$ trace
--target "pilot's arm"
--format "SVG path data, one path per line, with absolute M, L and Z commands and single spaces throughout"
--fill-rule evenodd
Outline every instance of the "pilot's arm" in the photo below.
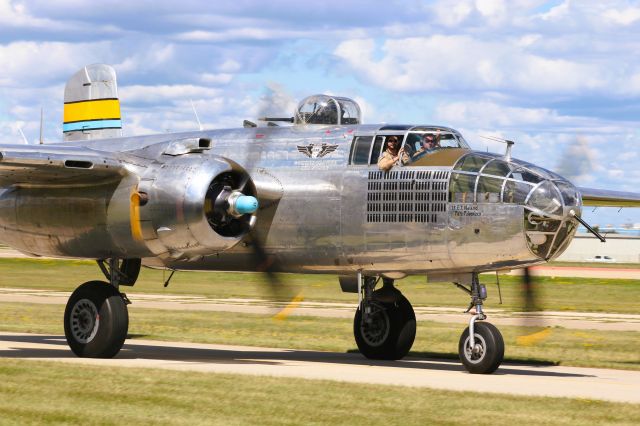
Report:
M 402 148 L 403 152 L 403 156 L 406 157 L 406 161 L 403 161 L 403 164 L 406 164 L 412 158 L 415 153 L 415 148 L 410 143 L 406 143 Z
M 394 157 L 389 153 L 386 151 L 384 151 L 379 158 L 377 164 L 380 170 L 387 171 L 389 171 L 394 165 L 396 161 L 396 157 Z
M 405 151 L 405 147 L 402 147 L 399 152 L 399 160 L 403 165 L 408 163 L 410 160 L 411 156 Z

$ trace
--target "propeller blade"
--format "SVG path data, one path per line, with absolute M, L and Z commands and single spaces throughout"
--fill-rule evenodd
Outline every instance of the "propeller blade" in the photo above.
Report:
M 523 311 L 530 313 L 541 310 L 538 298 L 538 291 L 536 283 L 529 267 L 523 269 L 521 286 L 523 307 Z M 532 346 L 547 338 L 551 334 L 552 329 L 543 325 L 542 324 L 543 329 L 530 334 L 517 336 L 516 343 L 521 346 Z M 532 318 L 525 316 L 523 325 L 529 327 L 533 325 L 528 321 Z M 536 321 L 535 326 L 541 327 L 540 323 Z
M 290 286 L 283 281 L 275 271 L 278 270 L 277 261 L 275 256 L 268 254 L 265 249 L 260 238 L 255 230 L 251 230 L 247 235 L 247 241 L 251 247 L 255 263 L 256 263 L 258 272 L 264 273 L 267 278 L 268 287 L 273 299 L 277 301 L 288 300 L 289 302 L 286 306 L 278 311 L 274 316 L 275 319 L 282 320 L 286 319 L 291 313 L 304 300 L 302 292 L 297 292 Z

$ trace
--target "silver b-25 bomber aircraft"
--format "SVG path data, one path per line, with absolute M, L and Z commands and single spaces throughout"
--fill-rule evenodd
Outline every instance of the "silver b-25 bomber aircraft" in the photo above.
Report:
M 521 268 L 555 259 L 566 249 L 579 225 L 583 206 L 640 206 L 640 194 L 577 188 L 563 176 L 511 157 L 511 141 L 503 155 L 472 151 L 462 135 L 452 128 L 427 125 L 362 125 L 359 106 L 349 98 L 317 95 L 302 100 L 292 118 L 265 118 L 269 126 L 258 127 L 247 120 L 243 128 L 129 137 L 121 137 L 121 117 L 114 69 L 106 65 L 90 65 L 75 73 L 65 87 L 63 143 L 31 146 L 0 144 L 0 242 L 31 255 L 94 259 L 108 280 L 81 284 L 69 298 L 64 315 L 65 336 L 72 351 L 79 357 L 114 357 L 120 350 L 128 333 L 128 300 L 119 287 L 135 285 L 141 265 L 172 270 L 252 271 L 338 274 L 342 291 L 357 293 L 359 302 L 354 321 L 354 335 L 358 348 L 366 358 L 397 360 L 408 354 L 416 334 L 416 320 L 411 304 L 394 285 L 394 280 L 410 275 L 426 275 L 429 282 L 452 282 L 469 294 L 469 325 L 459 340 L 459 357 L 470 373 L 492 373 L 503 360 L 504 342 L 497 328 L 484 320 L 483 303 L 487 296 L 485 287 L 478 282 L 478 273 Z M 388 171 L 380 170 L 376 162 L 392 137 L 401 143 L 405 158 Z M 437 147 L 419 150 L 425 136 L 436 137 Z

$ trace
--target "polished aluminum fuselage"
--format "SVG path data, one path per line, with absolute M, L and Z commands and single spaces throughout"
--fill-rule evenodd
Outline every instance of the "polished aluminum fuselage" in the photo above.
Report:
M 90 149 L 117 154 L 130 172 L 120 179 L 93 185 L 39 185 L 5 189 L 0 199 L 0 241 L 28 253 L 47 256 L 98 258 L 119 257 L 142 257 L 145 265 L 190 270 L 256 270 L 255 258 L 244 240 L 232 241 L 211 252 L 192 250 L 189 256 L 182 254 L 178 243 L 168 237 L 162 242 L 158 236 L 142 242 L 132 238 L 131 192 L 159 179 L 146 176 L 152 167 L 165 167 L 164 182 L 190 175 L 192 182 L 211 177 L 201 176 L 190 165 L 181 166 L 177 159 L 201 159 L 205 166 L 220 159 L 232 160 L 248 172 L 256 186 L 261 205 L 254 224 L 255 231 L 264 237 L 266 251 L 276 256 L 281 271 L 349 274 L 356 271 L 398 277 L 408 274 L 450 274 L 515 268 L 544 261 L 561 253 L 544 256 L 534 253 L 526 235 L 525 209 L 522 204 L 452 200 L 449 194 L 453 165 L 419 165 L 397 166 L 388 173 L 380 172 L 376 165 L 349 165 L 349 155 L 354 134 L 373 134 L 380 126 L 366 126 L 303 126 L 236 129 L 75 142 Z M 176 150 L 167 156 L 167 148 L 176 141 L 203 137 L 211 140 L 210 150 Z M 335 150 L 325 155 L 302 151 L 301 146 L 338 145 Z M 145 207 L 141 207 L 142 234 L 155 232 L 162 228 L 156 219 L 145 226 Z M 185 248 L 198 243 L 189 241 L 200 233 L 187 227 L 178 236 L 186 238 Z M 412 219 L 404 218 L 408 211 Z

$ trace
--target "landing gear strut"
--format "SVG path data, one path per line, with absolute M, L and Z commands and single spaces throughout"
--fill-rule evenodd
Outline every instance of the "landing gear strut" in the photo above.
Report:
M 128 330 L 128 311 L 126 305 L 130 303 L 127 297 L 119 291 L 119 285 L 133 285 L 137 278 L 140 267 L 140 259 L 129 259 L 123 260 L 109 259 L 109 269 L 104 265 L 104 261 L 97 262 L 110 282 L 98 281 L 89 281 L 78 287 L 72 294 L 67 303 L 64 316 L 64 322 L 65 336 L 71 350 L 79 357 L 101 358 L 110 358 L 116 355 L 122 347 L 126 338 Z
M 479 322 L 485 320 L 486 316 L 483 311 L 483 301 L 487 298 L 486 288 L 479 283 L 478 274 L 473 272 L 472 277 L 471 289 L 468 289 L 460 284 L 454 283 L 460 288 L 467 292 L 471 297 L 471 302 L 467 312 L 475 307 L 475 314 L 470 318 L 469 325 L 462 334 L 460 338 L 458 347 L 460 359 L 467 371 L 473 374 L 489 374 L 494 372 L 500 365 L 504 356 L 504 342 L 501 334 L 497 328 L 491 324 L 486 322 Z
M 354 334 L 357 345 L 361 353 L 369 359 L 397 360 L 403 358 L 409 351 L 414 341 L 416 332 L 416 320 L 414 311 L 408 300 L 395 288 L 391 279 L 383 278 L 383 287 L 374 291 L 375 287 L 379 280 L 374 277 L 364 277 L 361 283 L 361 302 L 356 312 L 354 320 Z

